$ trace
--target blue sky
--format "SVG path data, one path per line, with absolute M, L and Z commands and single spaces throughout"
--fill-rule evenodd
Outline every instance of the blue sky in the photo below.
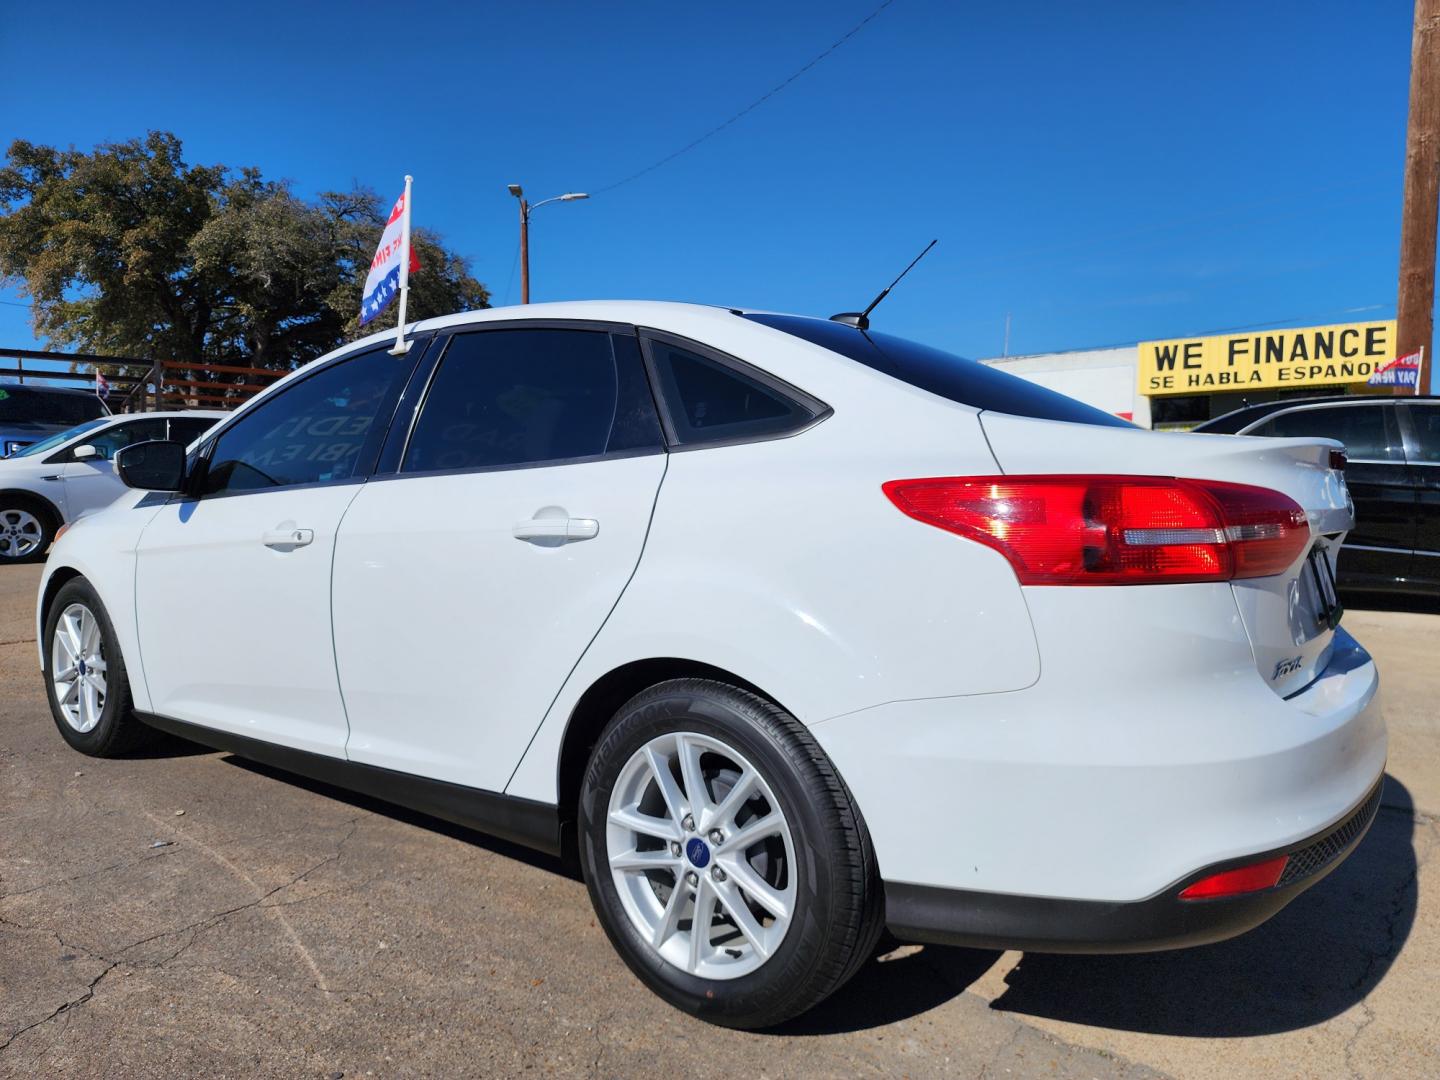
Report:
M 1259 325 L 1393 317 L 1412 8 L 1406 0 L 1355 2 L 1007 4 L 896 0 L 832 55 L 740 121 L 664 167 L 585 202 L 542 207 L 531 224 L 534 300 L 638 296 L 826 314 L 862 306 L 933 237 L 940 245 L 877 313 L 877 326 L 977 357 L 1000 353 L 1006 312 L 1012 313 L 1011 353 L 1045 351 Z M 455 4 L 146 4 L 143 18 L 108 3 L 14 4 L 0 33 L 0 64 L 8 73 L 0 136 L 84 147 L 164 128 L 180 134 L 191 161 L 255 166 L 306 195 L 360 181 L 390 199 L 413 172 L 416 216 L 467 257 L 499 302 L 518 302 L 515 205 L 505 184 L 518 181 L 534 199 L 570 190 L 598 191 L 688 143 L 794 72 L 873 10 L 880 0 Z M 13 288 L 0 295 L 0 346 L 31 346 L 27 312 Z

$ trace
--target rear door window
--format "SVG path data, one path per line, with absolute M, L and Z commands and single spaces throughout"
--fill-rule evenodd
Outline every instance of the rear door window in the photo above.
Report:
M 166 436 L 166 421 L 164 417 L 155 417 L 115 425 L 106 429 L 91 439 L 85 440 L 76 445 L 93 445 L 99 452 L 100 457 L 108 460 L 113 458 L 116 451 L 133 443 L 155 440 L 163 440 Z M 67 455 L 67 460 L 74 460 L 74 448 Z
M 657 452 L 662 448 L 659 425 L 634 336 L 597 330 L 539 328 L 483 330 L 456 334 L 445 348 L 401 462 L 402 473 L 490 469 L 583 460 L 624 453 Z
M 1414 404 L 1406 406 L 1414 435 L 1414 444 L 1410 449 L 1409 457 L 1411 461 L 1421 463 L 1440 463 L 1440 404 Z
M 210 428 L 217 422 L 217 418 L 179 417 L 170 417 L 169 422 L 167 439 L 187 445 L 194 441 Z
M 1349 458 L 1356 461 L 1404 461 L 1404 455 L 1397 421 L 1392 406 L 1385 404 L 1358 404 L 1296 409 L 1280 413 L 1244 434 L 1274 437 L 1323 437 L 1337 440 L 1344 444 Z

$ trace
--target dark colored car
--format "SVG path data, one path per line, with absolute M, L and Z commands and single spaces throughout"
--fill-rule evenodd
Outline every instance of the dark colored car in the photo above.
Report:
M 1329 398 L 1291 399 L 1249 406 L 1201 424 L 1195 431 L 1272 437 L 1325 436 L 1345 443 L 1348 459 L 1345 475 L 1356 509 L 1356 524 L 1346 539 L 1338 561 L 1339 586 L 1350 589 L 1440 593 L 1440 397 L 1349 396 Z
M 15 451 L 84 422 L 108 415 L 108 411 L 95 393 L 85 390 L 33 385 L 0 384 L 0 458 L 7 457 Z

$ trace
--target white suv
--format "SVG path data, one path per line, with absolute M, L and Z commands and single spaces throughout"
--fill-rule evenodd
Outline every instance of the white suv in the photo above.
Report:
M 240 409 L 187 457 L 181 446 L 151 442 L 119 453 L 121 476 L 146 490 L 66 532 L 51 555 L 37 606 L 41 663 L 59 733 L 82 753 L 119 754 L 151 726 L 578 859 L 602 925 L 636 975 L 673 1004 L 722 1025 L 770 1026 L 821 1001 L 865 961 L 884 925 L 903 939 L 1051 950 L 1149 950 L 1215 940 L 1255 926 L 1329 871 L 1357 844 L 1377 810 L 1386 749 L 1371 658 L 1340 626 L 1332 563 L 1352 519 L 1338 443 L 1150 433 L 1007 374 L 850 323 L 670 304 L 595 301 L 476 312 L 415 324 L 404 356 L 375 336 L 305 367 Z
M 87 421 L 28 445 L 0 461 L 0 565 L 41 560 L 61 525 L 108 505 L 125 492 L 125 486 L 115 473 L 111 459 L 118 448 L 148 440 L 193 441 L 228 413 L 217 411 L 195 410 L 164 414 L 107 416 Z

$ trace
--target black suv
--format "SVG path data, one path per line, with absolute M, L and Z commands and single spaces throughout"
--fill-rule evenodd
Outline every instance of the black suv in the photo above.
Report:
M 98 397 L 90 391 L 39 385 L 0 384 L 0 459 L 28 445 L 87 421 L 108 415 L 108 411 Z
M 1347 588 L 1440 594 L 1440 397 L 1355 396 L 1328 398 L 1290 399 L 1245 407 L 1199 425 L 1198 432 L 1277 437 L 1323 436 L 1345 443 L 1348 459 L 1345 476 L 1356 508 L 1356 525 L 1346 538 L 1338 564 L 1339 585 Z

